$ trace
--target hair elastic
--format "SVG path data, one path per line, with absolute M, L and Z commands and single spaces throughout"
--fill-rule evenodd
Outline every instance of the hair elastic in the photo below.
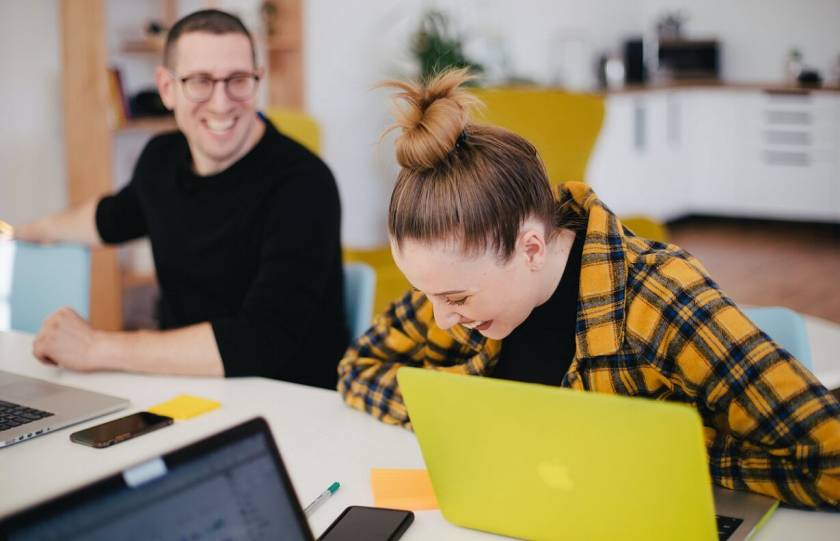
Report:
M 460 149 L 464 147 L 466 143 L 467 136 L 465 131 L 462 131 L 459 135 L 457 139 L 456 138 L 455 147 L 456 149 Z

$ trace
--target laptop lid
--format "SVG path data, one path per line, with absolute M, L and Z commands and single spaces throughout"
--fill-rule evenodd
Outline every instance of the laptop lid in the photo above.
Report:
M 179 540 L 188 539 L 230 539 L 312 541 L 313 537 L 267 424 L 263 418 L 256 418 L 178 450 L 153 459 L 23 512 L 0 521 L 0 538 L 14 541 L 72 539 L 82 541 L 137 539 Z
M 443 516 L 456 525 L 528 539 L 604 540 L 623 539 L 706 541 L 717 538 L 710 476 L 708 471 L 701 420 L 697 412 L 688 406 L 488 378 L 466 376 L 413 368 L 400 368 L 397 377 Z
M 0 448 L 125 408 L 130 404 L 128 400 L 121 398 L 37 379 L 0 370 Z

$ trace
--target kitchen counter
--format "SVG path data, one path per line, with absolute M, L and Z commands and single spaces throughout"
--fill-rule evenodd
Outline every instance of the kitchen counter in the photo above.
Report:
M 840 85 L 832 84 L 820 86 L 804 86 L 794 85 L 778 82 L 772 83 L 750 82 L 739 82 L 715 80 L 675 80 L 666 82 L 628 85 L 620 89 L 610 90 L 601 90 L 597 93 L 610 95 L 617 94 L 669 90 L 716 89 L 754 91 L 762 91 L 770 93 L 787 94 L 807 94 L 811 92 L 840 92 Z

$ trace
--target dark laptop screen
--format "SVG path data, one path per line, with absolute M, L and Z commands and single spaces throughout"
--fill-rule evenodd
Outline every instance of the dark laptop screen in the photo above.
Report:
M 275 540 L 310 540 L 311 536 L 268 430 L 242 435 L 220 445 L 219 439 L 256 420 L 214 437 L 214 445 L 205 440 L 160 459 L 153 460 L 83 490 L 79 498 L 64 496 L 62 505 L 57 506 L 55 501 L 40 513 L 36 508 L 37 520 L 15 526 L 5 534 L 12 540 L 111 540 L 120 539 L 191 540 Z

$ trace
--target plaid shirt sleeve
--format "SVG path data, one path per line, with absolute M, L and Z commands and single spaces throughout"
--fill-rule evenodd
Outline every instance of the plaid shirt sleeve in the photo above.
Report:
M 636 294 L 629 307 L 627 331 L 639 354 L 650 362 L 674 384 L 672 398 L 693 402 L 704 419 L 711 474 L 716 483 L 728 488 L 744 489 L 769 495 L 794 506 L 840 509 L 840 405 L 804 366 L 757 328 L 713 283 L 695 260 L 683 252 L 683 257 L 668 258 L 635 285 Z M 633 278 L 627 286 L 633 289 Z
M 397 370 L 403 366 L 421 367 L 473 375 L 484 375 L 495 362 L 501 343 L 485 339 L 476 331 L 471 332 L 459 327 L 444 331 L 435 325 L 432 306 L 423 293 L 411 291 L 391 305 L 387 311 L 376 318 L 374 325 L 349 348 L 338 366 L 338 391 L 349 406 L 369 413 L 383 422 L 410 428 L 410 422 L 396 380 Z

